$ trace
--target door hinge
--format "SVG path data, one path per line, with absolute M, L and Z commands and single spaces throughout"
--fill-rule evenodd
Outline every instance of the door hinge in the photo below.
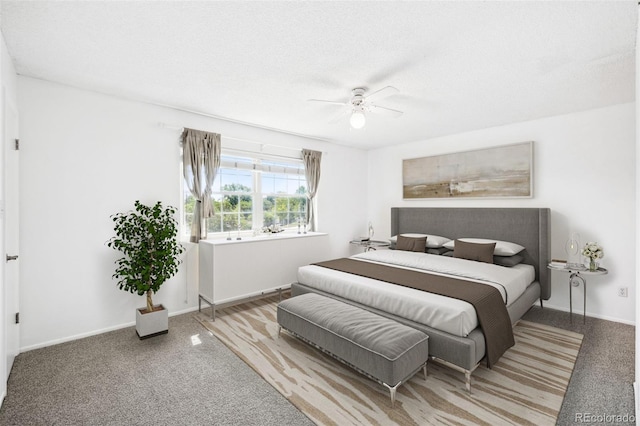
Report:
M 19 324 L 20 320 L 20 315 L 18 311 L 16 314 L 15 312 L 15 324 Z
M 19 150 L 19 139 L 15 139 L 15 150 Z

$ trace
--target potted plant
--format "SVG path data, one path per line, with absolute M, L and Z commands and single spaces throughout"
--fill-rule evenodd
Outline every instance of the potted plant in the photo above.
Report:
M 178 224 L 174 217 L 177 208 L 165 207 L 159 201 L 153 206 L 147 206 L 135 200 L 135 210 L 113 215 L 115 235 L 107 243 L 108 247 L 120 251 L 124 256 L 115 262 L 117 266 L 112 278 L 117 278 L 119 289 L 146 296 L 146 308 L 136 309 L 136 332 L 141 339 L 168 332 L 168 310 L 161 305 L 153 305 L 152 293 L 156 293 L 165 282 L 176 274 L 181 260 L 179 256 L 185 249 L 178 241 Z

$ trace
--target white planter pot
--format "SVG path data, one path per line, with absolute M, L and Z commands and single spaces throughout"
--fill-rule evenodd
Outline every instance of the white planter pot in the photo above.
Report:
M 140 308 L 136 310 L 136 331 L 140 340 L 158 335 L 168 333 L 168 310 L 161 305 L 155 305 L 154 308 L 162 308 L 149 313 L 142 313 L 142 311 L 146 311 L 146 308 Z

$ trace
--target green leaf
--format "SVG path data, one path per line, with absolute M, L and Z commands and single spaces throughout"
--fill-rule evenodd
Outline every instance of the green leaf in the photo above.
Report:
M 134 204 L 136 210 L 112 215 L 116 235 L 107 242 L 107 246 L 121 252 L 124 256 L 115 262 L 117 267 L 112 277 L 118 279 L 118 287 L 123 290 L 143 295 L 149 290 L 157 292 L 163 283 L 175 275 L 178 271 L 178 266 L 182 261 L 178 256 L 186 250 L 178 241 L 178 223 L 174 216 L 177 210 L 174 206 L 163 207 L 161 202 L 157 202 L 153 207 L 147 206 L 136 200 Z

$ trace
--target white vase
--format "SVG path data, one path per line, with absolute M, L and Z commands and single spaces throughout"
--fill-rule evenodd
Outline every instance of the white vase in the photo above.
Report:
M 168 333 L 168 310 L 161 305 L 154 305 L 154 312 L 146 312 L 146 307 L 142 308 L 136 309 L 136 331 L 140 339 L 143 339 L 159 335 Z

